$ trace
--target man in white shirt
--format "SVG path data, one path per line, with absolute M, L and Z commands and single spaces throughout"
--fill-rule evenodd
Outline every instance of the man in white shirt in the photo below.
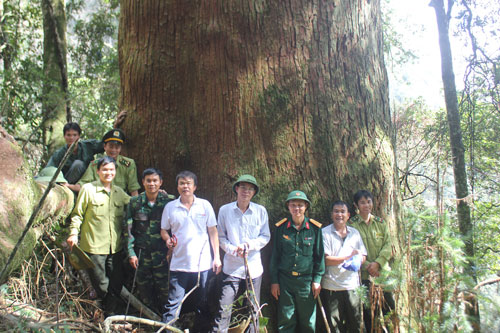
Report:
M 211 204 L 206 200 L 198 198 L 194 195 L 197 185 L 197 178 L 195 174 L 189 171 L 183 171 L 177 175 L 176 180 L 180 197 L 166 205 L 162 214 L 161 227 L 161 235 L 168 248 L 173 250 L 170 265 L 170 274 L 168 302 L 165 306 L 166 311 L 163 315 L 163 322 L 169 323 L 177 319 L 180 311 L 181 302 L 186 293 L 190 291 L 196 284 L 198 279 L 198 272 L 200 272 L 200 284 L 196 291 L 198 296 L 197 309 L 201 321 L 209 321 L 209 316 L 206 297 L 208 272 L 211 268 L 217 275 L 221 270 L 221 263 L 219 253 L 219 245 L 215 214 Z M 213 261 L 209 250 L 211 244 L 214 255 Z
M 260 291 L 263 269 L 261 260 L 260 251 L 270 240 L 270 234 L 266 208 L 250 201 L 260 191 L 256 179 L 250 175 L 243 175 L 233 184 L 233 190 L 237 195 L 237 201 L 225 205 L 220 208 L 218 218 L 218 230 L 220 246 L 225 253 L 224 260 L 222 290 L 218 315 L 216 317 L 213 332 L 227 332 L 230 323 L 232 306 L 233 302 L 247 289 L 246 279 L 247 275 L 251 278 L 254 290 L 255 299 L 260 303 Z M 252 313 L 248 314 L 256 320 L 251 321 L 249 332 L 258 332 L 258 318 L 255 300 L 252 300 Z M 244 256 L 247 256 L 248 267 L 245 267 Z
M 329 324 L 332 332 L 360 332 L 362 320 L 361 313 L 361 301 L 355 289 L 360 286 L 360 280 L 358 272 L 362 262 L 366 259 L 367 252 L 359 232 L 346 224 L 350 216 L 347 204 L 342 201 L 337 201 L 333 203 L 332 214 L 333 223 L 322 229 L 325 254 L 326 273 L 323 276 L 321 284 L 322 288 L 321 292 L 321 296 L 327 315 Z

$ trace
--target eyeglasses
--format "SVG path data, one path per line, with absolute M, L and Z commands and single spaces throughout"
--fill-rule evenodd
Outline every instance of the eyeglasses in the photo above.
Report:
M 255 191 L 255 188 L 250 186 L 239 186 L 237 187 L 243 191 L 251 192 Z

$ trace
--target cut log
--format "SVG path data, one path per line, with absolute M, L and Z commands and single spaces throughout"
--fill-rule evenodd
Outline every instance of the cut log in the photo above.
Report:
M 3 269 L 13 249 L 21 235 L 31 215 L 34 208 L 38 203 L 41 196 L 48 184 L 34 182 L 33 173 L 24 157 L 22 151 L 13 138 L 0 127 L 0 250 L 0 268 Z M 30 256 L 45 228 L 49 228 L 55 223 L 67 217 L 71 211 L 74 201 L 74 196 L 72 191 L 63 186 L 56 185 L 49 193 L 32 227 L 27 234 L 8 269 L 8 274 L 19 267 L 22 262 Z

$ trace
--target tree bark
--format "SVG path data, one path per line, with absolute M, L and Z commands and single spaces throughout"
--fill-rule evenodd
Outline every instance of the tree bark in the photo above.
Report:
M 388 98 L 388 81 L 383 60 L 382 25 L 379 0 L 339 1 L 272 0 L 214 1 L 153 0 L 149 1 L 122 0 L 119 33 L 119 55 L 121 86 L 120 109 L 129 111 L 123 127 L 129 138 L 123 153 L 135 159 L 139 172 L 148 167 L 157 167 L 165 173 L 164 185 L 168 192 L 178 194 L 174 175 L 186 169 L 196 172 L 199 180 L 196 194 L 211 201 L 216 212 L 221 205 L 236 200 L 230 185 L 243 173 L 252 173 L 259 182 L 261 190 L 255 200 L 268 208 L 271 226 L 286 214 L 284 201 L 291 190 L 300 189 L 306 192 L 313 203 L 308 215 L 326 224 L 330 223 L 331 203 L 338 198 L 349 202 L 357 189 L 368 189 L 374 193 L 377 213 L 388 220 L 394 230 L 396 187 L 393 176 L 394 159 L 391 138 L 391 122 Z M 268 298 L 269 281 L 265 272 L 262 291 L 264 303 Z M 268 269 L 270 253 L 268 245 L 263 251 L 263 266 Z
M 38 183 L 34 181 L 28 164 L 15 140 L 11 137 L 0 127 L 0 170 L 3 170 L 0 174 L 0 267 L 4 267 L 8 258 L 24 229 L 32 212 L 47 184 Z M 62 186 L 55 186 L 45 201 L 33 227 L 28 233 L 15 257 L 10 267 L 10 272 L 19 267 L 24 260 L 31 255 L 38 239 L 46 228 L 51 226 L 53 222 L 58 221 L 69 215 L 73 206 L 74 197 L 72 191 Z
M 467 257 L 467 263 L 465 269 L 466 276 L 472 276 L 475 285 L 477 282 L 477 276 L 475 270 L 473 230 L 469 204 L 470 200 L 468 190 L 466 169 L 465 162 L 465 150 L 462 139 L 462 135 L 460 123 L 460 117 L 453 65 L 452 55 L 449 37 L 449 23 L 454 0 L 448 0 L 447 11 L 445 11 L 444 0 L 432 0 L 431 5 L 435 11 L 437 21 L 439 36 L 439 44 L 441 55 L 442 78 L 445 96 L 445 102 L 450 135 L 450 142 L 456 195 L 457 199 L 457 217 L 459 224 L 459 229 L 465 244 L 465 253 Z M 472 305 L 466 307 L 468 313 L 475 331 L 480 331 L 480 319 L 477 298 L 473 298 Z
M 62 133 L 62 129 L 66 122 L 71 120 L 71 116 L 68 95 L 67 59 L 66 58 L 67 51 L 66 46 L 66 17 L 65 13 L 64 0 L 42 0 L 43 25 L 44 29 L 44 52 L 43 56 L 45 80 L 43 90 L 43 98 L 42 102 L 43 114 L 43 139 L 49 155 L 64 144 Z
M 374 191 L 379 215 L 391 218 L 394 207 L 393 159 L 390 129 L 387 77 L 384 65 L 380 9 L 380 1 L 213 1 L 160 0 L 143 2 L 123 0 L 121 6 L 119 49 L 121 84 L 121 108 L 130 110 L 124 125 L 128 138 L 127 154 L 135 159 L 140 170 L 150 166 L 158 167 L 166 173 L 165 185 L 169 192 L 176 193 L 175 174 L 184 169 L 193 170 L 199 177 L 198 195 L 210 200 L 215 208 L 234 199 L 230 184 L 242 173 L 254 173 L 263 188 L 256 199 L 267 207 L 273 222 L 285 213 L 283 203 L 288 192 L 296 188 L 304 190 L 313 201 L 311 215 L 325 222 L 330 220 L 330 204 L 335 199 L 350 200 L 356 190 L 364 188 Z

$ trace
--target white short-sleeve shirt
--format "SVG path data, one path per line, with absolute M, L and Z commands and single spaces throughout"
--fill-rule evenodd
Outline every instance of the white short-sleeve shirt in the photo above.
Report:
M 362 240 L 360 233 L 354 228 L 347 226 L 347 235 L 344 240 L 339 236 L 333 224 L 331 224 L 322 229 L 324 249 L 326 256 L 348 256 L 352 253 L 354 249 L 358 250 L 362 255 L 366 256 L 367 252 Z M 341 265 L 335 266 L 326 266 L 326 270 L 321 282 L 322 289 L 333 290 L 337 291 L 342 290 L 351 290 L 355 289 L 360 285 L 359 278 L 359 273 L 344 269 Z
M 161 223 L 161 228 L 165 230 L 171 230 L 172 234 L 176 236 L 177 240 L 177 245 L 174 249 L 170 265 L 170 271 L 195 272 L 209 270 L 212 266 L 212 258 L 210 248 L 211 247 L 207 228 L 212 227 L 217 225 L 214 211 L 211 205 L 207 200 L 195 197 L 193 203 L 189 210 L 181 203 L 180 198 L 170 202 L 166 205 L 163 211 Z
M 244 279 L 245 273 L 244 259 L 238 256 L 236 252 L 237 246 L 244 243 L 249 243 L 249 251 L 247 259 L 249 271 L 252 278 L 256 278 L 262 275 L 263 269 L 261 260 L 260 251 L 270 240 L 270 235 L 267 212 L 264 206 L 251 202 L 244 214 L 238 207 L 236 202 L 232 202 L 221 207 L 219 211 L 218 220 L 218 227 L 219 242 L 221 249 L 225 251 L 223 270 L 225 274 Z

